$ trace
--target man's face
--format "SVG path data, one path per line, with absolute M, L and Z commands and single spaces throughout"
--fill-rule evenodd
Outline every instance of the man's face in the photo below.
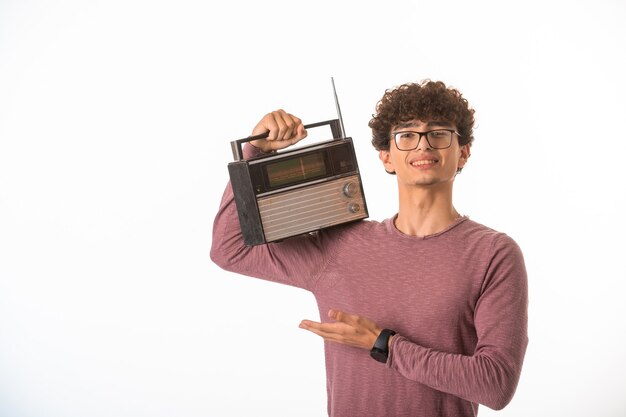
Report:
M 437 184 L 452 183 L 458 169 L 464 166 L 469 155 L 469 145 L 459 146 L 457 133 L 453 133 L 450 146 L 444 149 L 435 149 L 430 145 L 423 134 L 415 149 L 407 151 L 398 149 L 393 135 L 398 132 L 425 132 L 440 129 L 447 129 L 456 131 L 456 126 L 447 122 L 414 120 L 393 126 L 391 132 L 390 147 L 388 151 L 380 151 L 380 158 L 388 172 L 395 172 L 398 177 L 399 184 L 410 186 L 432 186 Z M 431 140 L 433 146 L 438 146 L 435 141 Z

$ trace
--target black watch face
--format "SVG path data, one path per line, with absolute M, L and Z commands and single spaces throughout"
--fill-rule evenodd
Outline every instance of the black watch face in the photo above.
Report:
M 384 351 L 380 349 L 376 348 L 373 348 L 370 353 L 372 357 L 376 360 L 380 362 L 385 363 L 387 362 L 388 354 Z

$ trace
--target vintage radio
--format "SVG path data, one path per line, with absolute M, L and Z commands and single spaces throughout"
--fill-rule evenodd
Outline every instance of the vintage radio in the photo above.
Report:
M 293 236 L 367 218 L 368 213 L 352 139 L 344 135 L 340 118 L 304 126 L 308 129 L 329 124 L 334 139 L 294 149 L 290 149 L 246 160 L 242 156 L 242 143 L 268 136 L 264 134 L 231 142 L 235 161 L 228 164 L 228 168 L 244 240 L 247 245 L 255 245 L 277 241 Z

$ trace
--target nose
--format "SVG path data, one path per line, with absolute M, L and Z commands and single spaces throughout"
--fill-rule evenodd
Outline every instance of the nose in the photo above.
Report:
M 426 134 L 420 133 L 419 136 L 417 145 L 416 149 L 419 150 L 428 150 L 432 149 L 427 139 Z

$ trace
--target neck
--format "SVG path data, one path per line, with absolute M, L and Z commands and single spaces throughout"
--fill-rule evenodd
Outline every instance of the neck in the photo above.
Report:
M 425 236 L 441 232 L 457 220 L 460 216 L 452 204 L 452 186 L 440 188 L 434 187 L 415 187 L 405 188 L 401 187 L 399 191 L 400 205 L 398 215 L 395 222 L 396 228 L 401 232 L 410 236 Z

